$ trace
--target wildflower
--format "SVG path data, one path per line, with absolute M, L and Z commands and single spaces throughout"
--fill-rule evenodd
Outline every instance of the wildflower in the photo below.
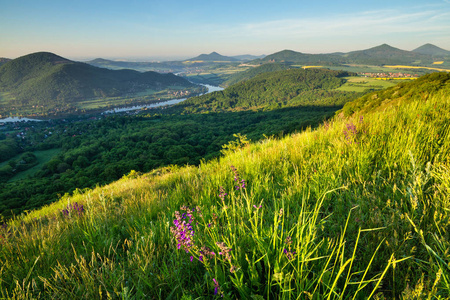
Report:
M 239 181 L 239 174 L 237 170 L 234 166 L 231 166 L 231 168 L 234 174 L 234 181 Z
M 289 236 L 288 236 L 285 241 L 286 245 L 291 245 L 292 243 L 292 238 Z
M 296 253 L 295 251 L 291 251 L 292 239 L 290 236 L 288 236 L 285 241 L 285 245 L 289 248 L 284 248 L 283 252 L 289 260 L 295 259 L 294 258 Z
M 222 185 L 219 189 L 219 198 L 222 199 L 223 202 L 226 195 L 227 197 L 227 193 L 225 193 L 225 191 Z
M 225 243 L 223 242 L 217 242 L 216 244 L 219 248 L 220 250 L 219 255 L 224 255 L 226 260 L 230 261 L 231 264 L 231 256 L 230 252 L 233 250 L 231 248 L 227 247 Z
M 179 249 L 183 248 L 187 252 L 192 247 L 194 242 L 193 239 L 195 233 L 191 223 L 192 223 L 194 219 L 192 215 L 186 222 L 186 217 L 191 214 L 189 209 L 188 213 L 184 213 L 181 215 L 177 210 L 175 213 L 175 220 L 173 220 L 174 227 L 169 228 L 177 241 L 177 248 Z
M 61 214 L 62 212 L 63 216 L 68 217 L 73 214 L 78 214 L 76 215 L 81 216 L 84 212 L 84 206 L 79 204 L 76 202 L 71 205 L 69 204 L 66 209 L 61 210 Z
M 262 207 L 262 205 L 257 206 L 255 205 L 252 206 L 256 209 L 258 209 Z
M 214 295 L 217 295 L 219 291 L 220 287 L 216 279 L 214 278 L 213 277 L 214 287 L 215 287 L 214 290 Z
M 190 260 L 192 263 L 193 260 L 193 256 L 190 256 Z
M 352 142 L 352 141 L 356 136 L 358 132 L 355 125 L 353 123 L 350 123 L 346 124 L 346 130 L 345 128 L 343 132 L 344 134 L 345 140 L 350 143 Z

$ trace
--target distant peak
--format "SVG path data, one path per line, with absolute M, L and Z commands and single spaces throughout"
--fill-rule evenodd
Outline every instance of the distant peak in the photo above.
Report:
M 37 61 L 43 61 L 55 63 L 64 63 L 73 62 L 70 60 L 62 57 L 50 52 L 35 52 L 37 53 L 33 53 L 17 58 L 20 59 L 29 59 Z

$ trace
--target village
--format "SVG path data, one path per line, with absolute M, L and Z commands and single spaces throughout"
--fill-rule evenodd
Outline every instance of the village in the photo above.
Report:
M 364 77 L 377 78 L 394 79 L 401 78 L 416 78 L 420 76 L 417 74 L 404 73 L 400 72 L 395 73 L 391 72 L 380 72 L 376 73 L 372 72 L 358 72 L 357 74 L 360 76 Z

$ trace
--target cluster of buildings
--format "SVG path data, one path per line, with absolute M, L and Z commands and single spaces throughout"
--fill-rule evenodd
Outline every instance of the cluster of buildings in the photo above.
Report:
M 415 78 L 420 77 L 416 74 L 405 73 L 399 72 L 395 73 L 391 72 L 381 72 L 377 73 L 371 72 L 360 72 L 357 74 L 364 77 L 379 78 L 393 78 L 391 79 L 398 78 Z

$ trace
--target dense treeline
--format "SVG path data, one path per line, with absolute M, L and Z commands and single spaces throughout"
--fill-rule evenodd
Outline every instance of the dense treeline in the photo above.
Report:
M 291 67 L 285 64 L 275 63 L 271 63 L 267 64 L 264 64 L 260 66 L 251 68 L 245 71 L 236 73 L 234 74 L 227 80 L 221 85 L 225 86 L 230 86 L 245 80 L 248 80 L 260 74 L 270 72 L 280 71 L 290 69 Z
M 345 83 L 344 76 L 350 76 L 350 73 L 342 71 L 335 71 L 324 69 L 291 69 L 287 70 L 262 73 L 252 78 L 229 87 L 225 90 L 191 98 L 178 105 L 188 112 L 215 111 L 242 110 L 256 108 L 260 108 L 273 109 L 282 107 L 304 105 L 306 106 L 313 105 L 335 106 L 342 105 L 351 98 L 355 98 L 358 94 L 351 92 L 344 92 L 333 90 Z

